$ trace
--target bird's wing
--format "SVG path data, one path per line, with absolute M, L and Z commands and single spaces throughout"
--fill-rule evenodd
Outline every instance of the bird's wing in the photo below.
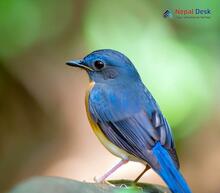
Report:
M 99 126 L 101 130 L 104 134 L 111 142 L 127 152 L 149 163 L 154 162 L 151 158 L 151 150 L 158 140 L 169 152 L 171 156 L 175 162 L 178 168 L 179 164 L 174 146 L 174 145 L 170 128 L 166 120 L 163 116 L 154 100 L 151 99 L 152 96 L 147 94 L 146 105 L 149 106 L 133 113 L 129 112 L 125 106 L 124 110 L 120 107 L 121 103 L 114 99 L 114 106 L 118 107 L 116 111 L 111 105 L 111 103 L 106 103 L 102 106 L 103 102 L 98 104 L 90 101 L 89 110 L 94 120 Z M 127 105 L 129 105 L 129 101 L 127 101 Z M 124 97 L 123 100 L 127 100 Z

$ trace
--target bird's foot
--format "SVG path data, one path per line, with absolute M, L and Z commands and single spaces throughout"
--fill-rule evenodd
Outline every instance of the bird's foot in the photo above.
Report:
M 128 186 L 126 184 L 122 184 L 121 183 L 120 188 L 126 188 L 127 190 Z
M 92 179 L 96 182 L 95 183 L 104 184 L 111 185 L 109 186 L 115 187 L 115 185 L 106 180 L 104 180 L 96 177 L 96 176 Z

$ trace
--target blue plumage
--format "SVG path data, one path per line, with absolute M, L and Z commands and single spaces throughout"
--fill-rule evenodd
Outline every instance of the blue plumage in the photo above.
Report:
M 131 61 L 125 56 L 119 52 L 107 49 L 93 52 L 81 60 L 76 61 L 71 61 L 67 64 L 71 65 L 81 67 L 87 70 L 91 81 L 95 83 L 91 90 L 89 90 L 88 103 L 88 111 L 99 130 L 96 129 L 96 132 L 100 132 L 112 143 L 105 146 L 113 151 L 112 144 L 119 148 L 117 155 L 124 159 L 139 161 L 149 166 L 159 174 L 167 184 L 172 192 L 177 193 L 189 193 L 190 191 L 184 179 L 179 172 L 179 165 L 171 130 L 168 124 L 155 100 L 142 82 L 139 75 Z M 99 139 L 105 143 L 105 140 Z
M 154 147 L 153 150 L 153 154 L 157 159 L 160 166 L 160 168 L 154 170 L 163 178 L 163 179 L 167 184 L 172 191 L 172 192 L 181 193 L 190 193 L 191 191 L 183 177 L 179 171 L 175 166 L 174 163 L 169 154 L 163 146 L 158 142 Z

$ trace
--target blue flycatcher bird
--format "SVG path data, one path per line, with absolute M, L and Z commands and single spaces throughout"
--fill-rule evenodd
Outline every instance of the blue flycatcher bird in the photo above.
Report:
M 95 51 L 89 54 L 82 59 L 69 61 L 65 64 L 75 67 L 79 67 L 86 70 L 90 79 L 90 83 L 86 95 L 85 104 L 89 121 L 94 132 L 104 146 L 113 154 L 121 158 L 121 161 L 96 181 L 102 182 L 111 174 L 121 166 L 129 161 L 137 161 L 142 163 L 147 166 L 144 171 L 136 178 L 135 183 L 150 167 L 163 179 L 173 193 L 190 193 L 191 191 L 179 170 L 179 163 L 170 126 L 161 111 L 155 100 L 149 91 L 144 85 L 139 75 L 132 62 L 124 55 L 117 51 L 109 49 L 104 49 Z

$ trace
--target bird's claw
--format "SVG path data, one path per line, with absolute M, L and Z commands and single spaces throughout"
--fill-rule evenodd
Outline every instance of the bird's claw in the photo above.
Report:
M 95 183 L 98 183 L 110 185 L 110 186 L 115 187 L 115 185 L 105 180 L 101 180 L 99 179 L 95 176 L 93 179 Z

